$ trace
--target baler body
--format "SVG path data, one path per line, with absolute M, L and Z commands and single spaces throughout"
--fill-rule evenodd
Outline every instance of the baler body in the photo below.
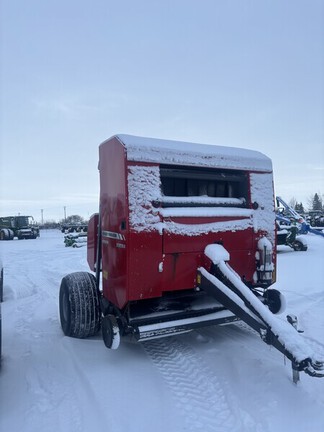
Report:
M 276 280 L 276 255 L 275 214 L 272 165 L 270 159 L 258 152 L 244 149 L 187 143 L 122 135 L 117 135 L 102 143 L 99 148 L 100 200 L 99 212 L 91 217 L 88 227 L 88 263 L 95 276 L 88 272 L 75 272 L 62 278 L 59 297 L 61 326 L 65 335 L 81 338 L 93 336 L 101 329 L 103 339 L 107 348 L 116 349 L 122 339 L 138 342 L 185 333 L 206 326 L 227 324 L 240 319 L 256 331 L 264 342 L 273 346 L 292 361 L 293 381 L 298 382 L 300 370 L 314 377 L 324 377 L 324 362 L 297 332 L 297 316 L 287 314 L 287 322 L 274 315 L 283 312 L 285 303 L 282 295 L 277 289 L 269 288 Z
M 196 289 L 197 285 L 197 268 L 202 267 L 209 268 L 210 262 L 204 252 L 207 245 L 215 243 L 223 245 L 230 255 L 230 265 L 248 286 L 264 285 L 268 286 L 275 281 L 275 218 L 272 167 L 270 159 L 258 152 L 234 148 L 195 144 L 120 135 L 103 142 L 99 148 L 102 285 L 103 296 L 121 311 L 131 302 L 162 297 L 167 293 Z M 260 280 L 260 248 L 257 243 L 265 236 L 272 245 L 272 275 Z M 88 259 L 91 270 L 95 268 L 97 241 L 96 222 L 89 223 Z

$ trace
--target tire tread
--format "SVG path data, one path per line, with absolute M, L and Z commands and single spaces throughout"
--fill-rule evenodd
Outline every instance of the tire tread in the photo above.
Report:
M 60 291 L 60 309 L 64 306 L 61 305 L 62 299 L 62 291 L 67 291 L 66 293 L 69 299 L 69 323 L 62 321 L 62 312 L 61 315 L 61 323 L 64 333 L 69 336 L 77 338 L 85 338 L 93 336 L 99 331 L 100 325 L 100 310 L 95 278 L 92 274 L 85 272 L 77 272 L 65 276 L 62 281 Z

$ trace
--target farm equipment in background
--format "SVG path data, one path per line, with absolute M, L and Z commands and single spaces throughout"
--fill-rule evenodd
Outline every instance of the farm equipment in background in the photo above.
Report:
M 307 222 L 313 230 L 314 229 L 321 231 L 324 231 L 324 211 L 316 210 L 311 210 L 313 211 L 309 211 L 307 215 Z
M 320 227 L 320 229 L 316 229 L 306 222 L 305 218 L 301 215 L 284 201 L 280 196 L 276 197 L 277 208 L 276 215 L 277 225 L 279 225 L 277 240 L 278 241 L 278 245 L 282 244 L 286 244 L 291 247 L 295 250 L 307 250 L 307 244 L 305 239 L 301 236 L 297 236 L 295 241 L 289 241 L 289 231 L 297 226 L 297 234 L 306 234 L 310 233 L 324 237 L 324 233 Z M 285 230 L 288 232 L 281 232 Z M 288 236 L 288 242 L 286 241 Z
M 69 234 L 66 234 L 64 237 L 64 243 L 66 247 L 68 247 L 79 248 L 87 245 L 87 234 L 85 233 L 73 233 Z
M 68 223 L 64 224 L 63 222 L 60 227 L 62 233 L 67 233 L 65 234 L 72 233 L 86 233 L 88 228 L 88 224 L 78 223 Z
M 275 347 L 292 361 L 295 383 L 301 370 L 314 377 L 324 377 L 324 365 L 296 330 L 296 317 L 288 316 L 286 321 L 275 316 L 282 311 L 285 303 L 282 294 L 271 286 L 276 282 L 276 236 L 272 164 L 269 158 L 258 152 L 241 149 L 118 135 L 102 143 L 99 148 L 100 196 L 99 212 L 91 217 L 88 227 L 87 258 L 91 272 L 78 272 L 65 275 L 60 286 L 59 301 L 61 326 L 65 335 L 78 338 L 92 337 L 101 329 L 104 343 L 108 348 L 117 349 L 121 340 L 142 341 L 185 333 L 201 327 L 229 323 L 242 320 L 259 333 L 264 342 Z
M 8 216 L 6 217 L 0 217 L 0 240 L 13 240 L 15 237 L 19 239 L 35 239 L 40 236 L 39 227 L 35 222 L 32 216 Z
M 276 214 L 276 221 L 277 233 L 276 231 L 277 246 L 284 245 L 288 246 L 297 251 L 307 251 L 308 248 L 306 239 L 302 235 L 297 235 L 299 230 L 296 220 L 293 218 L 289 218 Z

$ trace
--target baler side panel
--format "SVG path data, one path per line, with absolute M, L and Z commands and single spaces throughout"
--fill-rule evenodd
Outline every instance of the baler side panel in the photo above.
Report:
M 115 138 L 102 144 L 99 149 L 100 160 L 99 164 L 100 176 L 101 229 L 102 241 L 102 280 L 104 297 L 120 308 L 126 304 L 128 297 L 127 291 L 128 287 L 127 274 L 127 238 L 128 212 L 126 192 L 126 169 L 125 150 L 122 144 Z
M 155 213 L 152 202 L 156 199 L 160 189 L 160 183 L 159 168 L 158 164 L 151 164 L 139 162 L 128 161 L 127 173 L 128 177 L 127 179 L 129 214 L 129 227 L 128 256 L 128 272 L 129 300 L 139 300 L 147 298 L 161 297 L 162 269 L 163 254 L 162 247 L 162 234 L 154 224 L 159 223 L 161 219 Z
M 129 269 L 128 273 L 129 283 L 129 300 L 137 300 L 158 297 L 162 295 L 163 260 L 162 255 L 162 236 L 156 229 L 155 231 L 141 232 L 131 231 L 129 235 Z

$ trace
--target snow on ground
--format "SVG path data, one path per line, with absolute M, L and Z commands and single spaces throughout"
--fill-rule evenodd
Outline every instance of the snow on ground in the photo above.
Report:
M 36 240 L 0 242 L 0 250 L 5 267 L 4 300 L 2 307 L 3 341 L 3 355 L 0 376 L 0 430 L 14 432 L 86 432 L 96 430 L 120 432 L 177 432 L 181 431 L 228 432 L 322 432 L 324 428 L 324 379 L 312 378 L 303 373 L 297 386 L 292 383 L 291 365 L 279 352 L 263 343 L 259 337 L 243 323 L 208 328 L 182 335 L 139 344 L 122 343 L 117 351 L 106 350 L 100 335 L 85 341 L 65 337 L 61 330 L 58 315 L 58 292 L 61 279 L 67 273 L 88 269 L 86 261 L 86 248 L 64 248 L 63 235 L 58 231 L 46 231 Z M 287 301 L 287 312 L 296 314 L 311 344 L 320 354 L 324 355 L 324 239 L 318 236 L 307 235 L 308 252 L 296 252 L 285 246 L 279 246 L 277 288 L 285 294 Z

